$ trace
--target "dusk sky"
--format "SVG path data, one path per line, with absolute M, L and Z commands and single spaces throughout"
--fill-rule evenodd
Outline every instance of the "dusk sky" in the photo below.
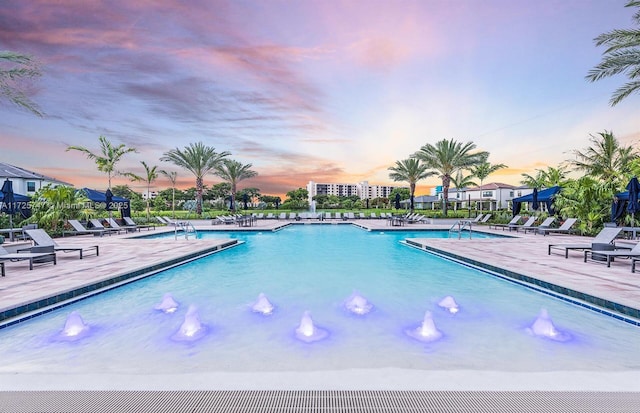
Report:
M 107 179 L 83 153 L 64 151 L 71 144 L 98 150 L 99 135 L 137 149 L 139 153 L 126 155 L 117 169 L 143 174 L 140 161 L 177 171 L 181 188 L 194 186 L 193 175 L 158 159 L 168 150 L 201 141 L 243 163 L 251 163 L 260 176 L 240 183 L 240 187 L 258 187 L 263 194 L 281 195 L 310 181 L 391 184 L 387 168 L 425 145 L 445 138 L 476 142 L 478 149 L 490 152 L 489 161 L 510 166 L 486 180 L 519 185 L 522 175 L 570 159 L 572 150 L 589 147 L 589 135 L 609 130 L 627 145 L 640 140 L 639 94 L 633 95 L 613 108 L 609 106 L 610 95 L 627 80 L 621 76 L 589 84 L 584 75 L 601 60 L 602 48 L 596 48 L 592 38 L 613 28 L 631 28 L 633 9 L 623 7 L 627 0 L 526 0 L 312 1 L 112 0 L 3 0 L 0 4 L 0 49 L 30 53 L 42 63 L 43 75 L 33 86 L 33 99 L 47 115 L 43 119 L 0 100 L 0 160 L 83 187 L 106 189 Z M 440 181 L 435 178 L 420 182 L 418 196 Z M 127 184 L 141 193 L 145 186 L 119 177 L 113 184 Z M 162 176 L 155 182 L 158 190 L 171 186 Z M 212 175 L 204 181 L 208 186 L 222 181 Z

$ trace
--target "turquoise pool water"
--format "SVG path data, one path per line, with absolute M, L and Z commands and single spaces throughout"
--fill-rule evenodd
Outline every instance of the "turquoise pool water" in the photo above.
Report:
M 426 236 L 424 232 L 369 232 L 349 226 L 300 226 L 291 226 L 278 232 L 216 233 L 205 236 L 241 238 L 244 244 L 60 309 L 0 331 L 1 373 L 156 373 L 309 371 L 394 368 L 424 370 L 464 370 L 522 372 L 573 371 L 634 371 L 640 369 L 639 328 L 581 308 L 401 244 L 401 239 Z M 562 342 L 536 336 L 527 331 L 543 307 L 569 340 Z M 195 306 L 207 333 L 195 341 L 174 340 L 190 304 Z M 329 333 L 325 339 L 310 344 L 297 339 L 295 331 L 307 309 L 317 325 Z M 425 311 L 432 311 L 433 321 L 443 337 L 433 342 L 418 341 L 406 333 L 420 327 Z M 70 312 L 77 311 L 91 329 L 75 341 L 59 336 Z M 375 306 L 372 312 L 361 317 L 345 310 L 343 303 L 356 289 Z M 277 307 L 272 315 L 264 316 L 251 311 L 251 305 L 262 291 Z M 166 314 L 153 309 L 167 291 L 181 304 L 175 313 Z M 461 307 L 455 316 L 436 305 L 446 295 L 452 295 Z

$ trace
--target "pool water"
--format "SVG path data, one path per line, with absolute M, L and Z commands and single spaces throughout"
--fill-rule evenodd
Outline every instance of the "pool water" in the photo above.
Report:
M 368 232 L 351 226 L 299 225 L 276 232 L 207 233 L 200 236 L 240 238 L 244 244 L 0 330 L 1 373 L 157 373 L 309 371 L 393 368 L 424 370 L 485 370 L 513 372 L 580 371 L 631 371 L 640 369 L 639 328 L 579 307 L 399 243 L 406 238 L 425 237 L 426 232 Z M 190 304 L 195 306 L 207 332 L 195 342 L 174 340 Z M 527 331 L 542 308 L 547 310 L 557 328 L 571 339 L 563 342 L 538 337 Z M 330 333 L 325 339 L 310 344 L 297 339 L 295 331 L 305 310 L 309 310 L 315 324 Z M 91 328 L 87 334 L 76 340 L 61 339 L 60 333 L 70 312 L 77 311 Z M 417 341 L 405 332 L 419 328 L 426 311 L 431 311 L 435 325 L 443 337 L 432 342 Z M 375 306 L 372 312 L 360 317 L 345 310 L 344 301 L 357 290 Z M 277 307 L 272 315 L 264 316 L 251 311 L 251 305 L 262 291 Z M 181 306 L 169 315 L 153 309 L 168 291 Z M 436 305 L 446 295 L 452 295 L 461 307 L 454 316 Z

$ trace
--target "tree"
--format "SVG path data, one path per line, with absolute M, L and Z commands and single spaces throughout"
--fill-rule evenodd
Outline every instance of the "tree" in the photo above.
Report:
M 566 174 L 566 169 L 563 165 L 558 167 L 547 167 L 547 170 L 542 170 L 538 169 L 535 177 L 525 173 L 521 174 L 523 177 L 520 184 L 526 185 L 531 188 L 547 188 L 555 186 L 565 186 L 567 179 Z
M 615 91 L 610 100 L 611 106 L 614 106 L 631 94 L 640 90 L 640 10 L 634 14 L 633 19 L 638 26 L 636 29 L 616 29 L 600 35 L 594 39 L 597 47 L 605 45 L 607 48 L 603 53 L 603 57 L 600 63 L 588 72 L 586 79 L 592 82 L 608 77 L 623 73 L 626 75 L 629 81 Z M 624 7 L 640 7 L 640 0 L 631 0 Z
M 396 161 L 395 165 L 387 169 L 392 172 L 388 176 L 395 182 L 409 182 L 410 198 L 410 211 L 414 213 L 414 200 L 416 184 L 418 181 L 434 175 L 437 173 L 428 170 L 428 166 L 422 163 L 419 159 L 414 158 L 404 159 L 405 160 Z
M 8 51 L 0 51 L 0 65 L 5 66 L 12 65 L 8 68 L 0 67 L 0 94 L 19 107 L 27 110 L 40 117 L 44 116 L 42 112 L 35 103 L 28 98 L 23 86 L 25 81 L 34 79 L 42 75 L 39 64 L 29 55 Z
M 143 181 L 146 185 L 146 192 L 147 194 L 146 199 L 146 213 L 147 223 L 150 219 L 150 205 L 151 195 L 150 188 L 153 182 L 158 178 L 159 174 L 158 167 L 156 166 L 151 167 L 147 165 L 145 161 L 140 161 L 145 170 L 145 176 L 139 176 L 130 172 L 125 173 L 124 175 L 135 181 Z
M 433 169 L 439 174 L 442 181 L 443 193 L 443 213 L 446 217 L 448 207 L 447 203 L 448 199 L 449 188 L 453 177 L 458 171 L 464 170 L 468 170 L 475 165 L 485 161 L 488 157 L 488 151 L 472 152 L 477 147 L 473 142 L 462 143 L 452 140 L 442 139 L 434 145 L 428 143 L 412 156 L 421 160 L 428 168 Z
M 127 148 L 123 143 L 115 147 L 105 136 L 100 136 L 99 139 L 101 153 L 98 154 L 90 151 L 89 149 L 81 146 L 71 146 L 67 147 L 66 151 L 75 150 L 85 153 L 89 159 L 94 159 L 97 165 L 98 170 L 107 174 L 108 176 L 108 189 L 111 190 L 111 179 L 113 174 L 118 173 L 115 169 L 116 164 L 118 163 L 125 154 L 138 151 L 134 148 Z
M 594 178 L 598 178 L 612 191 L 623 188 L 626 184 L 632 172 L 632 161 L 638 157 L 637 152 L 631 146 L 627 147 L 620 145 L 617 139 L 612 132 L 604 131 L 596 136 L 590 135 L 591 146 L 582 151 L 578 150 L 572 151 L 576 159 L 567 161 L 574 166 L 576 170 L 582 171 Z
M 306 209 L 309 207 L 308 200 L 308 190 L 305 188 L 300 188 L 287 192 L 286 195 L 287 199 L 285 201 L 283 205 L 284 208 L 295 209 Z
M 251 169 L 252 164 L 243 164 L 237 161 L 229 159 L 225 159 L 215 167 L 215 174 L 227 182 L 231 185 L 231 210 L 236 211 L 235 196 L 237 189 L 237 185 L 240 181 L 254 177 L 259 174 Z
M 194 174 L 196 178 L 196 212 L 200 217 L 202 213 L 203 180 L 205 175 L 215 170 L 220 164 L 224 158 L 230 155 L 227 151 L 219 153 L 215 152 L 215 148 L 204 145 L 201 141 L 197 143 L 193 143 L 181 150 L 176 148 L 164 153 L 164 155 L 160 160 L 170 162 Z
M 175 218 L 175 193 L 177 178 L 177 172 L 173 171 L 167 172 L 169 171 L 161 170 L 159 172 L 167 177 L 170 181 L 172 185 L 172 198 L 171 196 L 172 203 L 171 201 L 172 207 L 172 218 L 176 219 Z
M 490 175 L 500 169 L 507 168 L 507 166 L 503 164 L 497 164 L 493 165 L 486 160 L 478 164 L 474 165 L 469 169 L 472 175 L 476 177 L 480 180 L 480 187 L 482 187 L 484 179 L 485 179 Z M 480 211 L 482 213 L 482 192 L 481 190 Z
M 82 192 L 70 187 L 62 185 L 54 187 L 47 185 L 39 190 L 33 197 L 40 202 L 34 202 L 32 208 L 32 215 L 28 220 L 29 222 L 36 223 L 41 227 L 56 232 L 60 230 L 64 225 L 66 220 L 81 217 L 89 217 L 94 211 L 90 207 L 90 201 Z

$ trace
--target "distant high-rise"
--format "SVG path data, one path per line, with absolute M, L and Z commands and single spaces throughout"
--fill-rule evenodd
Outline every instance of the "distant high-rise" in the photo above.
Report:
M 388 198 L 391 193 L 397 186 L 379 185 L 369 185 L 368 181 L 363 181 L 356 184 L 346 183 L 321 183 L 310 181 L 307 185 L 309 204 L 311 202 L 314 196 L 319 194 L 341 196 L 346 196 L 344 197 L 355 195 L 361 199 Z

